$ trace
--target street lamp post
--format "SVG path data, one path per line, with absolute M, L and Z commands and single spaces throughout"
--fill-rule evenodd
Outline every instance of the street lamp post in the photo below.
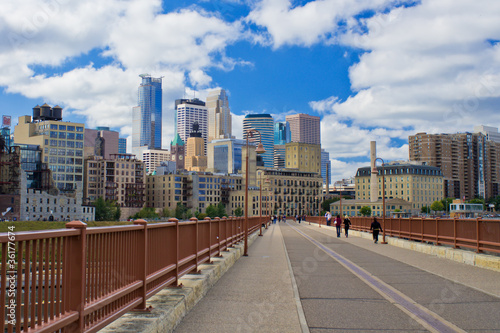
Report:
M 253 132 L 257 132 L 259 135 L 259 143 L 256 149 L 256 154 L 264 153 L 265 150 L 261 142 L 261 134 L 257 129 L 250 129 L 246 130 L 246 168 L 245 191 L 245 202 L 244 206 L 245 210 L 244 229 L 244 256 L 248 256 L 248 198 L 249 176 L 249 136 L 251 136 Z
M 259 209 L 260 231 L 259 236 L 263 236 L 262 231 L 262 174 L 263 172 L 261 170 L 260 175 L 260 182 L 259 186 L 260 192 L 259 201 Z M 267 222 L 266 224 L 266 229 L 267 227 Z M 248 155 L 248 150 L 247 153 Z
M 382 244 L 387 244 L 386 240 L 385 239 L 385 221 L 386 215 L 385 196 L 385 188 L 384 161 L 382 158 L 376 158 L 375 161 L 380 160 L 382 163 L 382 194 L 383 214 L 383 235 Z

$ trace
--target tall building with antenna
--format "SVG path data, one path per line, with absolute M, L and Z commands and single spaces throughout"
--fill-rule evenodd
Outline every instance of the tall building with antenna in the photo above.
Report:
M 155 78 L 148 74 L 141 74 L 142 81 L 138 90 L 138 106 L 133 108 L 132 141 L 132 153 L 139 157 L 143 149 L 161 149 L 162 143 L 162 77 Z
M 209 93 L 206 100 L 206 104 L 208 112 L 208 142 L 220 139 L 227 139 L 232 137 L 232 120 L 228 101 L 228 97 L 224 89 L 219 88 L 211 91 Z

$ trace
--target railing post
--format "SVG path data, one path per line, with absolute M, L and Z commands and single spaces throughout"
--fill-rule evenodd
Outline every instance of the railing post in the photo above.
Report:
M 176 264 L 176 283 L 178 287 L 179 285 L 179 220 L 175 218 L 169 218 L 168 222 L 175 222 L 176 226 L 176 244 L 175 248 Z
M 227 233 L 227 227 L 228 219 L 225 215 L 221 220 L 222 224 L 220 224 L 224 226 L 224 239 L 226 246 L 226 250 L 228 246 Z M 222 240 L 222 232 L 220 232 L 220 237 Z M 219 251 L 220 256 L 222 256 L 221 251 Z
M 221 257 L 220 242 L 220 219 L 219 217 L 215 217 L 214 220 L 216 221 L 218 228 L 218 233 L 216 239 L 217 237 L 218 251 L 218 257 Z
M 208 222 L 209 228 L 208 237 L 208 256 L 209 254 L 208 262 L 211 263 L 211 245 L 211 218 L 209 217 L 205 217 L 204 220 Z
M 436 245 L 439 245 L 439 231 L 438 222 L 438 218 L 435 219 L 436 223 Z
M 64 332 L 72 332 L 83 333 L 85 328 L 84 311 L 85 307 L 86 275 L 86 224 L 80 221 L 75 221 L 68 222 L 65 226 L 69 229 L 76 229 L 80 230 L 80 235 L 76 237 L 69 237 L 67 240 L 67 247 L 64 254 L 65 258 L 64 263 L 65 289 L 67 307 L 69 311 L 75 311 L 79 313 L 78 320 L 65 328 Z
M 421 242 L 425 241 L 424 240 L 424 220 L 422 217 L 421 222 Z
M 199 222 L 197 218 L 196 217 L 192 217 L 191 216 L 190 221 L 195 222 L 196 228 L 196 233 L 195 240 L 196 244 L 195 248 L 196 254 L 196 267 L 195 271 L 198 273 L 199 273 L 198 269 L 198 265 L 199 257 L 198 259 L 199 247 Z
M 479 225 L 480 221 L 480 217 L 476 218 L 476 236 L 477 240 L 476 247 L 476 252 L 478 253 L 482 252 L 480 250 L 480 237 L 479 233 L 480 231 Z
M 454 217 L 454 238 L 453 236 L 454 242 L 454 248 L 457 248 L 457 219 L 458 218 Z
M 133 310 L 143 311 L 147 310 L 146 306 L 147 292 L 147 260 L 148 256 L 147 249 L 147 221 L 143 219 L 139 219 L 134 221 L 134 225 L 140 225 L 143 227 L 142 236 L 138 239 L 137 248 L 137 257 L 139 262 L 134 262 L 133 265 L 138 265 L 137 272 L 138 278 L 142 280 L 143 284 L 141 288 L 141 292 L 142 302 Z

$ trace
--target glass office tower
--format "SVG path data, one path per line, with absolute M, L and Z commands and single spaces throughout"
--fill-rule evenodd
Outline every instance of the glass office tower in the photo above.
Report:
M 269 168 L 273 168 L 274 142 L 274 120 L 270 114 L 249 114 L 244 117 L 243 123 L 243 136 L 245 140 L 247 136 L 247 131 L 251 129 L 255 129 L 259 131 L 262 136 L 262 143 L 266 152 L 261 155 L 265 167 Z M 258 143 L 259 141 L 259 137 L 258 133 L 253 133 L 253 138 L 251 135 L 248 141 Z
M 138 147 L 146 147 L 149 149 L 161 149 L 162 143 L 162 78 L 154 78 L 147 74 L 141 74 L 142 82 L 138 90 L 138 106 L 133 108 L 133 119 L 132 150 L 136 152 Z

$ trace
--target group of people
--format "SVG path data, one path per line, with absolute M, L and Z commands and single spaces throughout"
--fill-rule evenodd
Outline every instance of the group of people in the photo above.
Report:
M 343 221 L 339 214 L 333 220 L 333 224 L 336 228 L 337 233 L 337 237 L 340 238 L 341 232 L 342 224 L 344 224 L 344 228 L 345 236 L 348 237 L 348 233 L 351 223 L 350 219 L 346 215 Z M 332 216 L 330 212 L 325 213 L 326 223 L 327 227 L 332 225 Z
M 338 214 L 333 220 L 333 224 L 336 228 L 337 236 L 339 239 L 341 234 L 342 223 L 344 226 L 345 236 L 348 237 L 348 233 L 351 223 L 351 222 L 348 216 L 345 216 L 344 221 Z M 370 229 L 373 233 L 373 239 L 375 244 L 378 244 L 378 239 L 379 233 L 383 231 L 381 226 L 375 217 L 371 224 Z M 332 225 L 332 216 L 330 212 L 325 213 L 326 223 L 327 227 Z
M 271 218 L 271 219 L 274 225 L 275 224 L 278 222 L 286 222 L 286 215 L 280 216 L 282 215 L 273 215 Z

